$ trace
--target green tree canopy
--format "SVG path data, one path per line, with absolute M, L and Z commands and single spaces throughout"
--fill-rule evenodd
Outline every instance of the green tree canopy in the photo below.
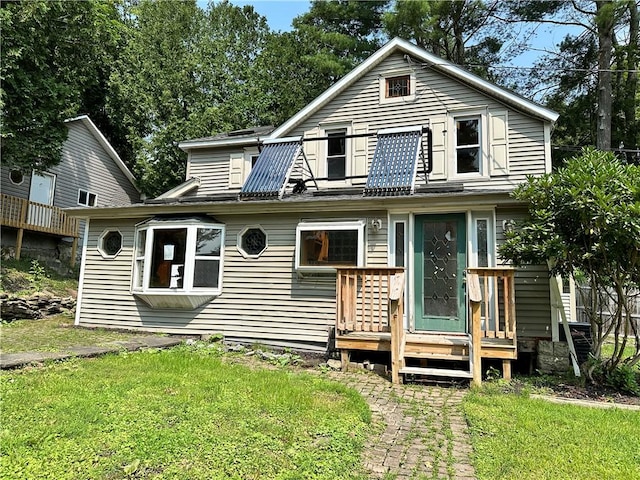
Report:
M 268 30 L 265 20 L 249 6 L 240 8 L 225 2 L 209 5 L 206 11 L 199 8 L 194 0 L 182 2 L 156 2 L 144 0 L 131 8 L 133 23 L 129 40 L 111 76 L 110 84 L 112 93 L 108 107 L 125 127 L 136 154 L 134 171 L 144 191 L 152 195 L 158 194 L 184 181 L 186 156 L 177 146 L 180 140 L 207 136 L 220 132 L 262 123 L 266 108 L 264 97 L 258 89 L 255 72 L 256 59 L 264 44 Z
M 15 168 L 43 170 L 60 162 L 62 145 L 68 135 L 64 120 L 93 108 L 96 113 L 104 106 L 107 72 L 120 35 L 116 4 L 100 2 L 33 1 L 29 2 L 3 2 L 0 11 L 2 26 L 2 45 L 0 63 L 0 105 L 2 109 L 1 130 L 3 163 Z

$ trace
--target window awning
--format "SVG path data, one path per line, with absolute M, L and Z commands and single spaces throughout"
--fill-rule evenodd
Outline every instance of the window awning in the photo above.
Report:
M 282 139 L 270 142 L 265 141 L 263 148 L 258 157 L 255 166 L 251 171 L 240 192 L 240 198 L 271 197 L 282 198 L 288 180 L 296 160 L 301 153 L 302 147 L 300 137 Z
M 418 159 L 422 151 L 422 136 L 423 130 L 422 125 L 408 128 L 380 130 L 377 135 L 377 143 L 364 190 L 364 196 L 383 196 L 406 195 L 411 194 L 414 189 Z

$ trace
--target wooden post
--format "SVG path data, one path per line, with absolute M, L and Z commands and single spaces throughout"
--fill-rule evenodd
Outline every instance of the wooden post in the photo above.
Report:
M 16 244 L 15 259 L 18 260 L 20 259 L 23 237 L 24 229 L 20 227 L 17 232 Z
M 403 311 L 402 307 L 403 301 L 404 273 L 399 273 L 392 276 L 389 289 L 389 318 L 391 337 L 391 355 L 392 377 L 392 383 L 397 384 L 401 384 L 400 372 L 402 361 L 402 354 L 401 354 L 404 330 L 403 321 Z
M 341 368 L 343 372 L 347 372 L 348 371 L 348 367 L 350 360 L 350 352 L 347 350 L 345 350 L 344 349 L 340 351 L 341 357 Z
M 467 277 L 468 290 L 471 307 L 471 320 L 472 364 L 473 385 L 480 386 L 482 381 L 481 354 L 481 311 L 482 293 L 480 288 L 479 277 L 477 274 L 469 274 Z
M 72 246 L 70 263 L 71 267 L 74 267 L 76 262 L 76 258 L 78 242 L 78 237 L 74 237 L 73 239 Z
M 511 360 L 507 359 L 503 359 L 502 361 L 503 369 L 503 379 L 508 380 L 512 379 L 511 378 Z

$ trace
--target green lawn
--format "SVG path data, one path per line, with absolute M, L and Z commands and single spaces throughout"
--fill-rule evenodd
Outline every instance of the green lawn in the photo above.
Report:
M 555 404 L 522 395 L 495 393 L 486 388 L 482 390 L 472 390 L 465 398 L 463 407 L 469 423 L 474 450 L 476 472 L 479 479 L 556 480 L 569 479 L 592 480 L 628 480 L 640 478 L 640 412 L 614 409 L 601 409 Z
M 73 326 L 74 318 L 69 315 L 62 314 L 44 319 L 36 320 L 21 320 L 0 324 L 0 353 L 11 353 L 29 351 L 60 351 L 72 346 L 87 346 L 94 345 L 101 346 L 108 342 L 129 340 L 140 334 L 131 332 L 131 333 L 105 329 L 91 329 Z
M 357 392 L 317 376 L 281 370 L 252 369 L 239 365 L 227 364 L 213 346 L 198 348 L 181 347 L 162 351 L 153 350 L 52 364 L 45 367 L 0 373 L 2 425 L 0 436 L 0 478 L 11 479 L 116 479 L 127 478 L 226 479 L 344 479 L 365 478 L 360 465 L 360 451 L 370 423 L 370 411 Z

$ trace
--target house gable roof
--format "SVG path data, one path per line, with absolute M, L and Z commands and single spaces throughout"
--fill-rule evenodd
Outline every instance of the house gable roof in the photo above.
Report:
M 66 119 L 64 123 L 80 122 L 84 125 L 100 144 L 134 187 L 140 192 L 134 176 L 102 133 L 87 115 L 81 115 L 70 119 Z
M 520 110 L 532 116 L 550 122 L 555 122 L 559 115 L 555 112 L 528 100 L 514 93 L 497 86 L 469 72 L 461 67 L 434 55 L 407 41 L 396 37 L 389 42 L 300 111 L 271 133 L 271 137 L 276 138 L 285 135 L 307 118 L 324 106 L 369 71 L 394 52 L 401 52 L 429 65 L 435 70 L 455 79 Z

